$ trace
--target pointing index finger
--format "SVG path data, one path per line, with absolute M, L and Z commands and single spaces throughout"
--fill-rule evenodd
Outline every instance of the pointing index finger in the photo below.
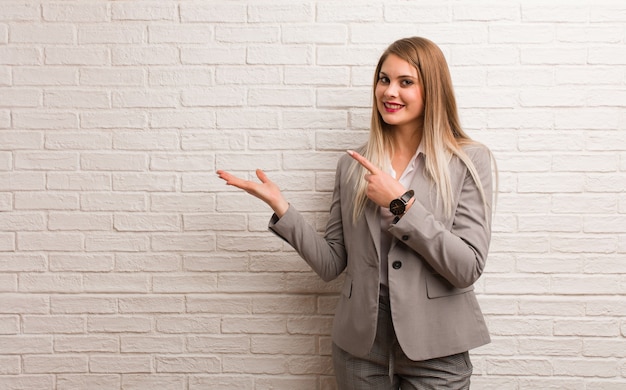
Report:
M 376 174 L 379 170 L 379 169 L 363 156 L 356 152 L 352 150 L 347 150 L 347 153 L 354 159 L 358 162 L 366 169 L 372 174 Z

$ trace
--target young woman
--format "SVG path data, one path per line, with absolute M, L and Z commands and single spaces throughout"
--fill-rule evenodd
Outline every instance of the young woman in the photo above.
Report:
M 218 171 L 219 178 L 263 200 L 274 210 L 268 228 L 292 245 L 306 262 L 327 282 L 346 272 L 345 282 L 338 301 L 332 333 L 334 367 L 339 389 L 468 389 L 472 370 L 468 350 L 488 343 L 490 338 L 473 290 L 473 284 L 483 273 L 491 235 L 492 179 L 490 151 L 484 146 L 471 140 L 460 125 L 448 66 L 440 49 L 428 39 L 415 37 L 398 40 L 390 45 L 379 60 L 374 79 L 374 99 L 368 144 L 339 158 L 329 219 L 324 236 L 320 236 L 286 200 L 277 186 L 259 169 L 256 173 L 261 183 L 243 180 L 223 171 Z

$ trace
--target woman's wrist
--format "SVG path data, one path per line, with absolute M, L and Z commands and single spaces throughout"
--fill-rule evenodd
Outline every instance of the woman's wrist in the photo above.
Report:
M 274 205 L 272 205 L 272 209 L 273 209 L 275 214 L 280 218 L 286 213 L 289 207 L 289 203 L 286 200 L 282 199 Z

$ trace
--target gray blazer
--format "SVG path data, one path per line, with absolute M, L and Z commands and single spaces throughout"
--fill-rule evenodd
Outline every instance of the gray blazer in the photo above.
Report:
M 491 155 L 487 147 L 477 144 L 463 148 L 476 166 L 487 200 L 486 211 L 476 184 L 460 159 L 453 157 L 450 163 L 451 186 L 454 199 L 452 217 L 446 217 L 441 202 L 437 202 L 432 182 L 425 173 L 423 160 L 419 163 L 416 175 L 409 188 L 415 191 L 416 202 L 398 222 L 389 228 L 393 241 L 388 255 L 389 291 L 392 318 L 398 341 L 406 355 L 413 360 L 424 360 L 459 353 L 489 343 L 490 339 L 485 322 L 473 290 L 473 283 L 482 275 L 488 251 L 491 233 L 491 210 L 492 188 Z M 352 215 L 355 187 L 347 175 L 353 159 L 346 154 L 338 160 L 335 183 L 329 218 L 324 236 L 319 235 L 292 205 L 279 220 L 274 214 L 269 224 L 269 229 L 288 242 L 323 280 L 330 282 L 346 270 L 345 280 L 339 299 L 333 324 L 332 341 L 346 351 L 357 356 L 365 356 L 373 344 L 376 333 L 380 279 L 380 215 L 379 208 L 370 201 L 366 208 L 364 218 L 353 224 Z

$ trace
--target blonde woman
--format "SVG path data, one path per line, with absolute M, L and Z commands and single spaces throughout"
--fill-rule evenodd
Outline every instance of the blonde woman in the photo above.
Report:
M 334 367 L 339 389 L 468 389 L 472 370 L 468 351 L 491 341 L 472 285 L 483 273 L 491 235 L 492 184 L 491 154 L 485 146 L 471 140 L 460 125 L 448 66 L 440 49 L 428 39 L 413 37 L 393 42 L 380 57 L 374 77 L 374 96 L 370 134 L 368 144 L 339 158 L 329 219 L 324 236 L 320 236 L 286 200 L 277 186 L 260 169 L 256 172 L 261 183 L 243 180 L 223 171 L 217 173 L 228 184 L 238 187 L 263 200 L 274 210 L 268 228 L 289 243 L 322 279 L 329 281 L 347 272 L 336 310 L 332 333 Z

